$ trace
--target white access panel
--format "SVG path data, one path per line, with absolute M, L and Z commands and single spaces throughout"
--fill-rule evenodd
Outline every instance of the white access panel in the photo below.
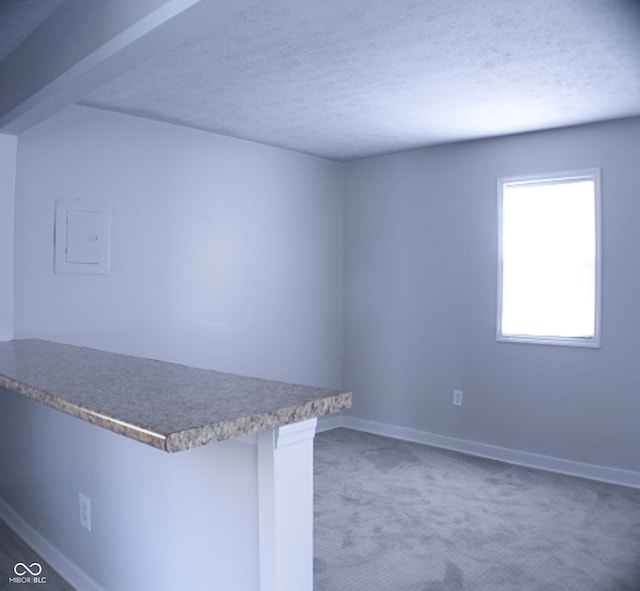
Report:
M 58 199 L 56 203 L 55 222 L 55 273 L 91 274 L 105 274 L 109 272 L 110 254 L 111 210 L 109 204 L 82 200 Z

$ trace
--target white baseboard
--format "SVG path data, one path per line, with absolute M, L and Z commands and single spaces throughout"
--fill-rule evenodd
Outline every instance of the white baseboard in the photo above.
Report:
M 334 415 L 329 415 L 318 418 L 316 429 L 316 433 L 326 431 L 343 426 L 343 417 L 338 414 L 332 414 Z
M 318 432 L 324 431 L 341 426 L 352 429 L 402 440 L 419 443 L 522 466 L 636 488 L 640 488 L 640 472 L 585 463 L 518 450 L 511 449 L 427 432 L 414 429 L 346 416 L 335 415 L 318 421 Z
M 0 498 L 0 516 L 14 532 L 75 589 L 86 591 L 104 591 L 99 585 L 66 556 L 31 526 L 10 506 L 4 500 Z

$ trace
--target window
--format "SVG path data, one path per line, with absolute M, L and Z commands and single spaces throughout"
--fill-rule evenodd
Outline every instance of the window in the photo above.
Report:
M 585 170 L 534 177 L 503 178 L 498 180 L 499 244 L 498 314 L 497 340 L 594 347 L 599 347 L 600 256 L 599 222 L 600 213 L 600 169 Z

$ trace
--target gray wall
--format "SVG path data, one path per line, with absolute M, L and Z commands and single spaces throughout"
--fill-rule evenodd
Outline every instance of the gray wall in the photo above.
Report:
M 326 160 L 175 126 L 74 106 L 18 137 L 15 224 L 15 338 L 35 337 L 185 363 L 196 366 L 334 388 L 341 382 L 342 340 L 342 166 Z M 168 455 L 40 405 L 21 396 L 0 389 L 0 509 L 7 506 L 107 590 L 197 586 L 201 571 L 176 569 L 176 564 L 206 564 L 210 584 L 222 588 L 256 588 L 257 560 L 237 565 L 242 557 L 257 555 L 256 451 L 252 445 L 230 442 Z M 112 267 L 108 276 L 56 275 L 53 271 L 54 208 L 57 197 L 109 202 L 112 207 Z M 92 498 L 94 530 L 90 535 L 78 524 L 78 491 Z M 13 195 L 2 190 L 0 212 L 13 217 Z M 11 254 L 0 257 L 0 271 L 11 278 Z M 13 173 L 11 152 L 0 163 Z M 11 338 L 8 321 L 2 320 L 3 337 Z M 3 301 L 1 310 L 10 317 L 10 306 Z M 216 567 L 211 556 L 225 562 Z
M 333 162 L 212 134 L 88 108 L 73 107 L 19 137 L 15 237 L 15 337 L 37 337 L 187 363 L 207 368 L 330 387 L 341 382 L 342 300 L 342 168 Z M 54 275 L 53 270 L 53 217 L 56 198 L 83 199 L 108 202 L 112 207 L 111 272 L 105 276 Z
M 14 202 L 16 163 L 17 137 L 0 134 L 0 340 L 10 340 L 13 335 L 13 270 Z
M 341 165 L 307 156 L 173 126 L 75 106 L 19 137 L 15 214 L 15 333 L 18 338 L 40 337 L 225 370 L 330 387 L 342 385 L 355 391 L 354 417 L 452 437 L 600 465 L 640 471 L 640 400 L 637 375 L 640 286 L 637 258 L 640 209 L 635 175 L 640 147 L 640 119 L 514 137 L 444 146 Z M 602 167 L 604 260 L 602 349 L 597 350 L 497 343 L 495 339 L 496 289 L 496 177 L 597 166 Z M 0 396 L 0 416 L 20 417 L 22 429 L 7 421 L 0 433 L 0 497 L 71 556 L 82 548 L 79 563 L 92 573 L 106 547 L 83 545 L 77 527 L 77 489 L 83 486 L 96 502 L 94 520 L 116 515 L 123 498 L 140 499 L 118 466 L 115 479 L 105 478 L 105 463 L 90 461 L 94 449 L 113 466 L 122 452 L 120 438 L 11 395 Z M 53 274 L 53 211 L 58 197 L 107 201 L 113 206 L 112 269 L 107 277 Z M 1 304 L 3 338 L 12 337 L 10 294 Z M 12 217 L 13 197 L 5 179 L 0 199 L 0 214 Z M 1 272 L 11 277 L 11 239 L 0 234 L 7 250 L 0 257 Z M 14 140 L 8 138 L 0 162 L 11 176 Z M 63 464 L 64 476 L 45 465 L 75 449 L 79 452 Z M 465 390 L 464 407 L 451 406 L 452 389 Z M 37 457 L 44 458 L 41 471 L 21 469 Z M 9 449 L 32 454 L 24 462 Z M 184 469 L 193 478 L 196 467 Z
M 255 447 L 245 443 L 226 441 L 173 454 L 169 454 L 100 428 L 0 388 L 0 514 L 16 514 L 66 558 L 61 568 L 82 591 L 137 591 L 149 589 L 199 589 L 204 576 L 213 589 L 255 589 L 259 587 L 258 552 L 258 469 Z M 85 531 L 79 523 L 78 492 L 91 498 L 92 532 Z M 200 567 L 180 568 L 192 564 Z
M 640 205 L 637 170 L 640 154 L 640 119 L 634 119 L 548 132 L 443 146 L 356 162 L 348 165 L 345 210 L 345 339 L 344 386 L 357 393 L 351 416 L 431 433 L 604 466 L 640 471 L 640 376 L 638 366 L 640 355 L 640 271 L 638 262 Z M 600 166 L 602 170 L 603 228 L 603 269 L 602 348 L 597 350 L 495 342 L 497 262 L 496 177 Z M 464 407 L 452 407 L 452 389 L 464 389 Z

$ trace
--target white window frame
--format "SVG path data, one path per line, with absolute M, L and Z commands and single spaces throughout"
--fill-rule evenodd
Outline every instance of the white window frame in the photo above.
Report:
M 502 342 L 542 344 L 581 347 L 599 348 L 601 331 L 601 310 L 602 290 L 601 286 L 602 266 L 601 213 L 601 175 L 599 167 L 584 169 L 532 175 L 505 177 L 498 178 L 497 186 L 498 190 L 498 262 L 497 307 L 497 341 Z M 594 184 L 595 198 L 595 231 L 596 247 L 594 331 L 593 337 L 544 336 L 523 334 L 503 334 L 502 328 L 503 268 L 503 190 L 505 185 L 574 182 L 580 180 L 592 180 Z

